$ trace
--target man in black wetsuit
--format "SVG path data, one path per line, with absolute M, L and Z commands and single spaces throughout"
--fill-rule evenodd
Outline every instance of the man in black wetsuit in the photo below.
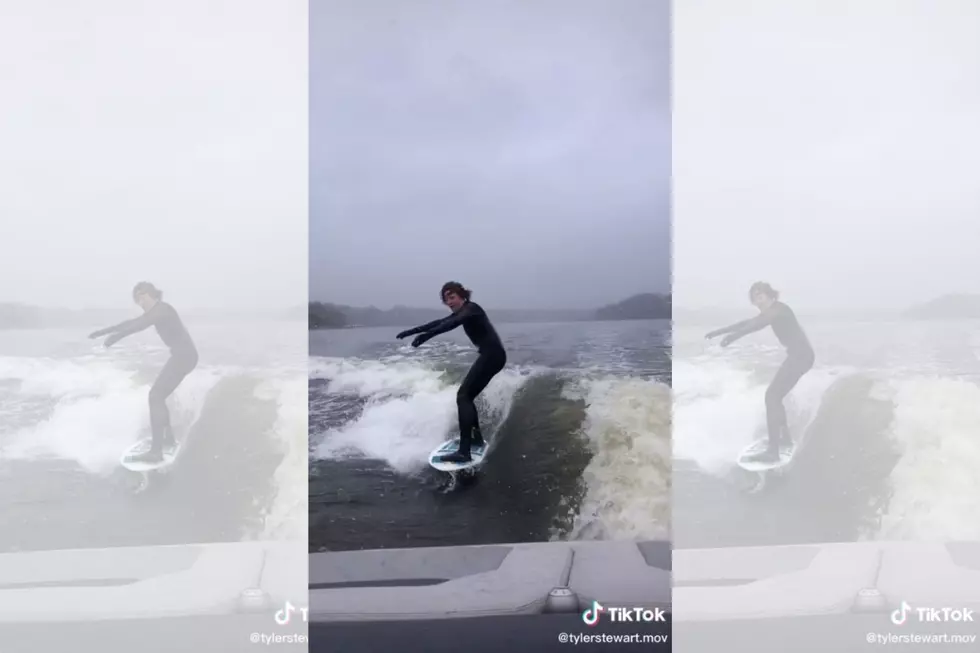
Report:
M 786 358 L 767 389 L 765 396 L 769 445 L 767 449 L 756 456 L 752 456 L 752 460 L 766 463 L 779 461 L 780 446 L 792 447 L 793 443 L 789 433 L 788 422 L 783 400 L 796 385 L 802 376 L 813 367 L 815 360 L 814 350 L 791 308 L 778 300 L 780 294 L 766 282 L 756 282 L 751 287 L 749 293 L 751 303 L 759 309 L 760 313 L 757 317 L 708 333 L 705 337 L 709 339 L 725 334 L 720 344 L 725 347 L 740 338 L 769 326 L 788 353 Z
M 149 404 L 152 444 L 148 451 L 135 454 L 128 459 L 133 462 L 162 462 L 164 450 L 174 448 L 176 443 L 172 430 L 166 400 L 198 363 L 198 351 L 175 309 L 170 305 L 162 301 L 162 292 L 149 282 L 140 282 L 133 288 L 133 299 L 144 311 L 143 316 L 91 333 L 89 339 L 108 335 L 103 345 L 107 348 L 123 338 L 153 326 L 164 343 L 170 349 L 171 355 L 149 391 Z
M 492 378 L 502 370 L 506 363 L 506 354 L 501 341 L 486 313 L 479 305 L 470 301 L 471 292 L 456 282 L 447 282 L 442 288 L 440 295 L 443 302 L 453 313 L 448 317 L 399 333 L 396 338 L 402 339 L 408 336 L 419 334 L 411 343 L 416 348 L 433 337 L 461 326 L 473 344 L 477 347 L 479 355 L 464 379 L 457 393 L 457 402 L 460 432 L 460 443 L 458 451 L 441 457 L 441 461 L 461 463 L 471 461 L 471 445 L 481 449 L 486 444 L 480 431 L 475 399 L 486 387 Z

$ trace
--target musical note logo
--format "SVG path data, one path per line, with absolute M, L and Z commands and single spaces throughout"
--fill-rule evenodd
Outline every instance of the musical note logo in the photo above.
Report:
M 285 625 L 289 623 L 292 613 L 297 609 L 291 603 L 287 601 L 283 609 L 277 611 L 274 617 L 277 624 L 281 625 Z
M 600 614 L 605 609 L 597 601 L 593 601 L 592 608 L 583 612 L 582 617 L 585 624 L 589 626 L 594 626 L 598 623 Z
M 913 607 L 903 600 L 900 608 L 892 612 L 891 617 L 891 621 L 896 625 L 901 625 L 905 623 L 908 617 L 908 613 L 912 611 Z

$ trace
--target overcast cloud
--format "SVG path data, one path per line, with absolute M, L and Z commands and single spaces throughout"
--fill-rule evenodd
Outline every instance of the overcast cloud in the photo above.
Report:
M 413 2 L 343 0 L 314 3 L 311 16 L 311 152 L 310 287 L 313 298 L 355 305 L 434 305 L 442 282 L 454 278 L 473 288 L 478 301 L 501 307 L 592 307 L 669 286 L 669 196 L 670 144 L 668 3 L 645 0 L 545 0 L 474 3 L 436 0 Z
M 186 0 L 166 2 L 103 0 L 82 3 L 67 1 L 6 3 L 0 23 L 0 102 L 4 116 L 0 123 L 0 213 L 5 228 L 0 243 L 0 300 L 51 306 L 129 306 L 131 286 L 143 279 L 153 281 L 179 307 L 281 307 L 303 305 L 307 297 L 308 111 L 307 3 L 299 0 L 241 0 L 217 5 Z
M 779 0 L 757 0 L 749 13 L 737 3 L 704 0 L 679 3 L 676 9 L 674 91 L 674 305 L 683 307 L 746 306 L 749 283 L 768 279 L 793 306 L 821 308 L 899 308 L 946 293 L 980 292 L 980 25 L 980 5 L 970 0 L 878 0 L 786 3 Z

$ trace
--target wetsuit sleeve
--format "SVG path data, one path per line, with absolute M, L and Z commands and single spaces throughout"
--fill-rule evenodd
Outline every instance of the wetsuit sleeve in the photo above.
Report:
M 426 332 L 437 327 L 446 320 L 451 318 L 452 316 L 447 317 L 449 318 L 441 318 L 425 324 L 403 332 L 399 336 L 410 336 Z
M 713 336 L 720 335 L 729 334 L 727 340 L 731 342 L 750 334 L 761 330 L 770 325 L 774 316 L 773 311 L 768 311 L 755 317 L 718 330 L 709 335 Z
M 469 318 L 474 315 L 475 310 L 468 302 L 460 311 L 440 320 L 434 324 L 426 325 L 432 327 L 425 330 L 423 333 L 428 339 L 440 334 L 445 333 L 459 327 Z
M 154 308 L 140 316 L 131 320 L 126 321 L 109 328 L 106 332 L 114 335 L 117 342 L 120 339 L 144 330 L 154 325 L 162 314 L 156 306 Z

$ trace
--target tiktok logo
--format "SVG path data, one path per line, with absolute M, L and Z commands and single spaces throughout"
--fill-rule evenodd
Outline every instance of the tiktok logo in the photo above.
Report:
M 892 612 L 891 617 L 891 621 L 896 625 L 902 625 L 907 621 L 908 615 L 913 609 L 906 601 L 902 601 L 900 608 Z
M 592 608 L 584 611 L 582 615 L 583 622 L 590 627 L 594 626 L 598 623 L 600 614 L 604 611 L 604 607 L 596 601 L 593 601 Z
M 301 613 L 303 622 L 307 622 L 308 618 L 308 608 L 298 608 L 287 601 L 282 609 L 275 613 L 274 618 L 278 625 L 287 625 L 291 620 L 293 613 L 297 612 L 297 611 Z
M 967 608 L 944 607 L 940 608 L 926 607 L 918 607 L 914 608 L 903 600 L 900 608 L 891 613 L 891 621 L 896 625 L 901 625 L 907 622 L 910 613 L 915 613 L 917 621 L 934 623 L 939 622 L 974 622 L 974 610 Z
M 287 601 L 283 609 L 277 611 L 274 617 L 277 624 L 281 625 L 285 625 L 289 623 L 292 614 L 296 608 L 291 603 Z

